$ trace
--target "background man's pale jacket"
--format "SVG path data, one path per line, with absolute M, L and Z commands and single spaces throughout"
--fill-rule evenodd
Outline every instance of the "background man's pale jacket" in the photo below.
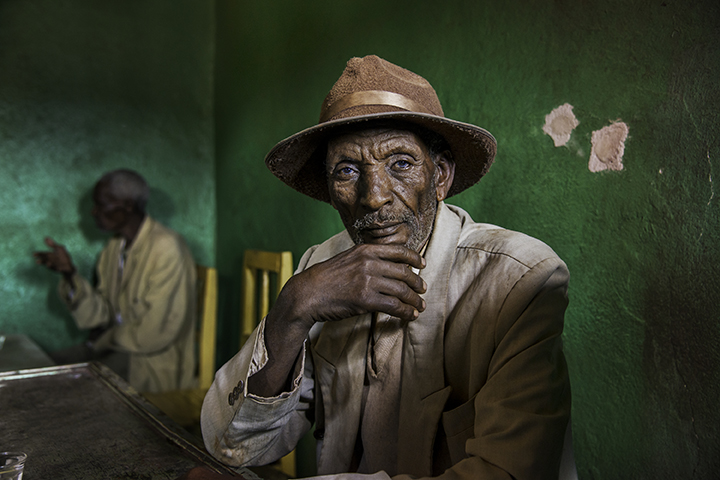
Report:
M 79 328 L 111 327 L 95 343 L 97 349 L 107 348 L 130 353 L 129 382 L 136 390 L 143 392 L 155 392 L 194 387 L 195 382 L 196 280 L 196 268 L 191 253 L 180 235 L 147 216 L 134 241 L 127 251 L 121 279 L 119 273 L 122 238 L 112 238 L 102 252 L 97 265 L 98 285 L 94 290 L 89 282 L 77 274 L 73 275 L 74 290 L 63 278 L 59 286 L 60 296 L 67 305 Z M 119 313 L 122 323 L 116 322 Z

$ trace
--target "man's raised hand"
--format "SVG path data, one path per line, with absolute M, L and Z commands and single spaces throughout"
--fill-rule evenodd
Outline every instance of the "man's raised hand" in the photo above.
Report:
M 69 254 L 63 245 L 57 243 L 50 237 L 45 237 L 45 244 L 52 250 L 48 251 L 37 251 L 33 253 L 33 255 L 37 263 L 62 274 L 69 277 L 75 272 L 75 267 Z

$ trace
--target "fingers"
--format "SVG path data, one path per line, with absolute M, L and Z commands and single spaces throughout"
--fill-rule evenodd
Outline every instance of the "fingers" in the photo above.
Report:
M 425 267 L 425 259 L 415 252 L 402 246 L 392 245 L 383 247 L 378 253 L 377 257 L 381 262 L 373 261 L 374 257 L 370 251 L 365 264 L 365 274 L 370 275 L 375 274 L 401 281 L 417 293 L 425 293 L 427 286 L 425 282 L 419 275 L 414 273 L 410 267 L 421 269 Z
M 286 299 L 288 314 L 292 318 L 298 318 L 310 324 L 320 321 L 334 321 L 369 312 L 382 312 L 407 320 L 414 320 L 427 306 L 421 295 L 427 291 L 427 283 L 410 268 L 423 269 L 426 261 L 417 253 L 401 245 L 364 245 L 356 246 L 330 259 L 315 265 L 296 275 L 283 289 L 279 298 Z
M 378 257 L 392 262 L 405 264 L 418 269 L 423 269 L 426 265 L 425 259 L 417 252 L 401 245 L 365 245 L 363 246 L 358 246 L 358 248 L 364 247 L 365 248 L 377 250 Z
M 425 293 L 427 290 L 427 285 L 425 281 L 419 275 L 414 273 L 411 269 L 404 266 L 398 266 L 396 278 L 402 281 L 409 286 L 413 290 L 418 293 Z
M 60 272 L 64 274 L 72 274 L 75 270 L 71 257 L 62 245 L 56 242 L 50 237 L 46 237 L 43 242 L 53 250 L 49 251 L 42 251 L 34 252 L 33 255 L 37 264 L 40 264 L 52 270 Z
M 362 285 L 358 290 L 358 303 L 368 311 L 379 311 L 408 320 L 412 320 L 418 317 L 420 312 L 424 311 L 426 307 L 425 301 L 420 295 L 427 291 L 427 283 L 409 267 L 411 263 L 422 268 L 424 264 L 424 259 L 411 250 L 401 246 L 397 248 L 385 248 L 397 246 L 382 246 L 382 249 L 367 248 L 360 252 L 365 257 L 358 271 L 358 277 L 363 279 Z
M 56 270 L 56 263 L 53 257 L 52 252 L 34 252 L 33 255 L 37 264 L 42 265 L 46 267 L 51 269 Z
M 419 313 L 425 310 L 426 306 L 425 300 L 414 290 L 406 283 L 389 279 L 381 279 L 378 288 L 378 295 L 375 301 L 377 310 L 407 320 L 413 320 L 419 316 Z

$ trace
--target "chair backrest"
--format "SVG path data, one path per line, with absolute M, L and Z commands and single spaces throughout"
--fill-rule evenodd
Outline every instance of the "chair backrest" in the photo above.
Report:
M 215 268 L 197 265 L 198 317 L 198 388 L 205 389 L 210 387 L 214 378 L 215 372 L 217 297 L 218 286 L 217 279 L 217 272 Z
M 243 271 L 241 330 L 240 347 L 244 344 L 262 318 L 266 316 L 274 299 L 287 281 L 293 275 L 293 266 L 292 253 L 288 251 L 280 252 L 274 252 L 254 250 L 246 250 L 244 254 Z M 279 461 L 279 469 L 291 478 L 296 477 L 295 449 Z M 274 287 L 271 291 L 271 273 L 275 274 Z
M 293 275 L 293 266 L 292 253 L 288 251 L 280 252 L 274 252 L 255 250 L 246 250 L 244 254 L 243 271 L 243 300 L 241 326 L 241 334 L 240 345 L 242 346 L 260 321 L 268 313 L 271 302 L 278 294 L 286 282 Z M 275 273 L 275 284 L 272 292 L 270 286 L 270 273 Z

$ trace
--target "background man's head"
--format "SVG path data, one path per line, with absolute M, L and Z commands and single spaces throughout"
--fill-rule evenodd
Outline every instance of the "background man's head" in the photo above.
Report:
M 104 174 L 95 186 L 93 194 L 93 205 L 92 214 L 99 228 L 106 231 L 117 233 L 130 222 L 144 218 L 149 195 L 149 187 L 143 177 L 134 171 L 126 169 L 119 169 Z

